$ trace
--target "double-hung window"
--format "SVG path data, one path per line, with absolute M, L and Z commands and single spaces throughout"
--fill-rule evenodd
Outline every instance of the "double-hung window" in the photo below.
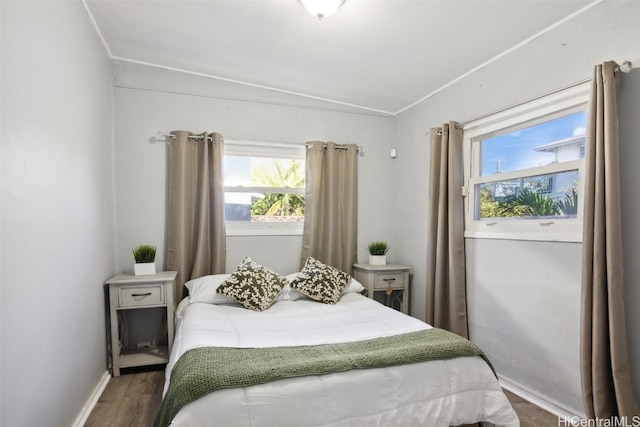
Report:
M 224 167 L 225 221 L 228 235 L 302 234 L 304 218 L 305 166 L 305 146 L 301 145 L 225 139 Z
M 474 122 L 465 127 L 465 169 L 467 186 L 462 190 L 466 194 L 465 237 L 580 242 L 582 237 L 582 175 L 585 151 L 586 112 L 588 96 L 586 85 L 580 85 L 552 95 L 547 96 Z

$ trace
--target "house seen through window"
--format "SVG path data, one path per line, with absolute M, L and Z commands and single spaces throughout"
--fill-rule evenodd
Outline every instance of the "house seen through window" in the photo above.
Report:
M 512 238 L 519 239 L 581 241 L 581 184 L 586 142 L 586 97 L 582 94 L 571 97 L 562 97 L 556 102 L 553 96 L 533 105 L 521 107 L 519 111 L 510 111 L 489 119 L 487 123 L 474 126 L 468 132 L 465 125 L 465 143 L 468 151 L 466 196 L 467 202 L 465 233 L 466 237 Z
M 577 216 L 579 174 L 578 165 L 572 162 L 584 158 L 585 136 L 585 112 L 582 111 L 480 141 L 481 176 L 489 178 L 484 182 L 478 184 L 474 190 L 479 192 L 479 205 L 476 211 L 476 218 L 484 219 L 513 217 L 528 218 L 573 217 Z M 556 172 L 546 171 L 544 166 L 559 165 L 561 169 Z M 511 172 L 512 178 L 507 179 L 501 178 L 505 172 Z M 565 167 L 559 164 L 568 162 Z

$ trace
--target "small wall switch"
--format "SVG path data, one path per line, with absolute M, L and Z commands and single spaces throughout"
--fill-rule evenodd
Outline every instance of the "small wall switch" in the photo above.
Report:
M 396 148 L 392 148 L 390 151 L 390 157 L 393 159 L 397 158 L 397 150 Z

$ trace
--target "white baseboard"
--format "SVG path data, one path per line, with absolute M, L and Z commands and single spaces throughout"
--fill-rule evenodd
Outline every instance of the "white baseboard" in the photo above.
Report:
M 543 409 L 550 413 L 559 417 L 559 419 L 571 419 L 584 418 L 586 414 L 578 414 L 573 410 L 568 408 L 564 405 L 546 396 L 541 395 L 528 389 L 522 385 L 506 377 L 500 376 L 499 383 L 507 390 L 517 395 Z
M 97 403 L 101 395 L 109 382 L 111 378 L 111 374 L 107 371 L 105 371 L 100 379 L 99 383 L 96 386 L 72 425 L 72 427 L 83 427 Z

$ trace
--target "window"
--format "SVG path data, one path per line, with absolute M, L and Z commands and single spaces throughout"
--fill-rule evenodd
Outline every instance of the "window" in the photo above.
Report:
M 581 241 L 582 230 L 581 185 L 585 146 L 587 87 L 581 85 L 565 91 L 533 101 L 465 126 L 465 145 L 466 153 L 465 168 L 467 187 L 463 190 L 467 196 L 465 236 L 473 237 L 539 240 Z
M 273 234 L 302 234 L 304 217 L 305 167 L 305 147 L 300 145 L 278 144 L 268 142 L 227 140 L 225 142 L 224 168 L 225 218 L 228 235 Z

